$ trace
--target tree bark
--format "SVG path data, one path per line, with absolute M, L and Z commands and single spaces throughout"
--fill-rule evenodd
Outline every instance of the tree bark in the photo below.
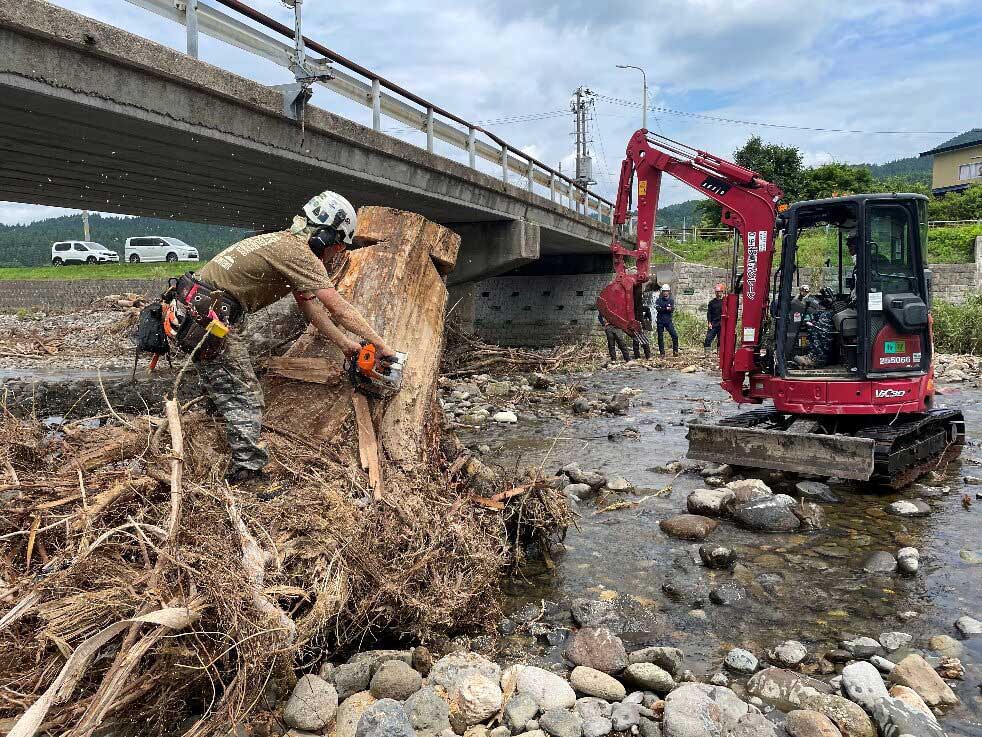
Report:
M 445 277 L 454 267 L 460 240 L 459 235 L 416 214 L 383 207 L 366 207 L 359 210 L 356 237 L 378 241 L 375 245 L 351 251 L 336 287 L 341 295 L 356 307 L 392 349 L 408 353 L 401 392 L 385 401 L 370 399 L 379 442 L 387 458 L 400 463 L 423 462 L 427 448 L 427 439 L 438 425 L 435 405 L 447 294 Z M 279 371 L 277 361 L 271 361 L 266 384 L 266 423 L 306 437 L 333 438 L 344 432 L 357 437 L 348 382 L 340 378 L 344 356 L 311 326 L 289 351 Z

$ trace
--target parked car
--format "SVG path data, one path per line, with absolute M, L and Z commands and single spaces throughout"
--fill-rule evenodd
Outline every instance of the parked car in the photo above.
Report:
M 68 264 L 90 264 L 119 263 L 118 253 L 96 242 L 84 241 L 63 241 L 53 243 L 51 251 L 51 262 L 53 266 L 60 266 Z
M 197 249 L 174 237 L 153 237 L 133 237 L 126 240 L 124 251 L 124 257 L 129 263 L 156 262 L 199 261 Z

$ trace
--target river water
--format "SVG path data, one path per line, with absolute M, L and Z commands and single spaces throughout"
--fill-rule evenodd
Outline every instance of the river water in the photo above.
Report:
M 842 503 L 824 504 L 825 528 L 816 532 L 768 533 L 744 531 L 725 521 L 707 540 L 734 548 L 739 562 L 733 571 L 712 571 L 693 562 L 694 544 L 665 536 L 657 522 L 684 511 L 688 492 L 705 485 L 697 473 L 663 473 L 656 468 L 685 457 L 685 421 L 704 410 L 708 416 L 738 412 L 710 375 L 624 369 L 575 378 L 588 392 L 609 396 L 628 386 L 639 390 L 628 416 L 592 416 L 583 419 L 530 421 L 465 433 L 464 442 L 490 444 L 499 463 L 543 465 L 550 472 L 572 462 L 630 480 L 636 492 L 579 504 L 578 529 L 571 529 L 553 570 L 541 565 L 507 586 L 506 613 L 544 601 L 563 604 L 580 597 L 613 602 L 626 620 L 624 640 L 631 646 L 673 645 L 686 652 L 686 666 L 699 675 L 716 673 L 730 647 L 742 646 L 761 657 L 767 647 L 788 639 L 801 640 L 813 654 L 835 648 L 842 639 L 898 631 L 914 634 L 913 648 L 925 649 L 930 636 L 944 634 L 959 638 L 953 622 L 963 614 L 982 619 L 982 504 L 975 496 L 982 486 L 965 485 L 962 477 L 982 474 L 976 460 L 982 458 L 982 390 L 952 390 L 938 404 L 963 408 L 970 438 L 961 460 L 950 464 L 942 479 L 896 493 L 880 494 L 851 481 L 832 486 Z M 982 736 L 982 638 L 960 642 L 967 676 L 955 688 L 963 704 L 949 711 L 942 722 L 951 735 Z M 877 550 L 894 552 L 907 545 L 919 548 L 922 568 L 915 576 L 872 574 L 862 570 L 866 557 Z M 933 512 L 925 518 L 900 518 L 886 514 L 885 505 L 900 498 L 924 498 Z M 743 587 L 747 597 L 728 606 L 715 605 L 705 593 L 723 583 Z M 545 662 L 561 658 L 560 637 L 551 645 L 541 638 L 524 643 Z M 614 442 L 607 436 L 634 427 L 641 437 Z M 600 507 L 622 500 L 640 502 L 629 508 L 600 512 Z M 968 493 L 972 506 L 964 508 L 961 495 Z M 668 581 L 676 596 L 662 590 Z

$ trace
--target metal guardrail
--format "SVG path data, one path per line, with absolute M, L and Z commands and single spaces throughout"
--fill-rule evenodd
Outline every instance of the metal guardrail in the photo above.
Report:
M 931 228 L 953 227 L 973 225 L 978 225 L 982 224 L 982 220 L 976 219 L 969 219 L 965 220 L 928 221 L 928 227 Z
M 304 36 L 304 47 L 323 56 L 323 60 L 307 59 L 315 64 L 329 62 L 337 66 L 328 67 L 334 78 L 317 83 L 353 101 L 371 108 L 373 113 L 373 130 L 381 132 L 381 115 L 426 133 L 426 150 L 433 152 L 435 139 L 467 152 L 470 168 L 477 168 L 477 158 L 500 165 L 502 180 L 507 183 L 510 172 L 525 178 L 527 191 L 534 192 L 536 184 L 548 191 L 550 199 L 579 213 L 606 223 L 611 223 L 614 203 L 576 184 L 572 179 L 509 144 L 494 134 L 453 114 Z M 132 4 L 185 26 L 187 33 L 187 54 L 198 59 L 198 34 L 205 34 L 289 69 L 292 63 L 293 47 L 218 9 L 198 0 L 126 0 Z M 213 0 L 219 4 L 291 40 L 295 38 L 295 30 L 236 0 Z

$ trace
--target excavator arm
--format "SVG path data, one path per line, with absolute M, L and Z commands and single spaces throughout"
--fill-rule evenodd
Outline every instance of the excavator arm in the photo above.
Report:
M 721 222 L 739 232 L 743 246 L 743 269 L 724 301 L 720 340 L 720 361 L 723 388 L 738 402 L 760 401 L 749 398 L 745 385 L 746 375 L 753 370 L 768 302 L 769 277 L 774 253 L 773 241 L 777 203 L 783 195 L 782 190 L 750 170 L 706 152 L 692 148 L 641 129 L 631 137 L 622 166 L 614 215 L 614 234 L 611 246 L 616 277 L 601 293 L 597 300 L 598 309 L 608 323 L 636 337 L 642 337 L 639 319 L 642 289 L 649 276 L 651 246 L 654 233 L 662 175 L 668 173 L 721 204 L 723 210 Z M 620 240 L 628 217 L 636 177 L 637 181 L 637 248 L 626 248 Z M 741 335 L 736 334 L 741 298 L 742 302 Z M 634 260 L 635 270 L 629 270 L 626 259 Z

